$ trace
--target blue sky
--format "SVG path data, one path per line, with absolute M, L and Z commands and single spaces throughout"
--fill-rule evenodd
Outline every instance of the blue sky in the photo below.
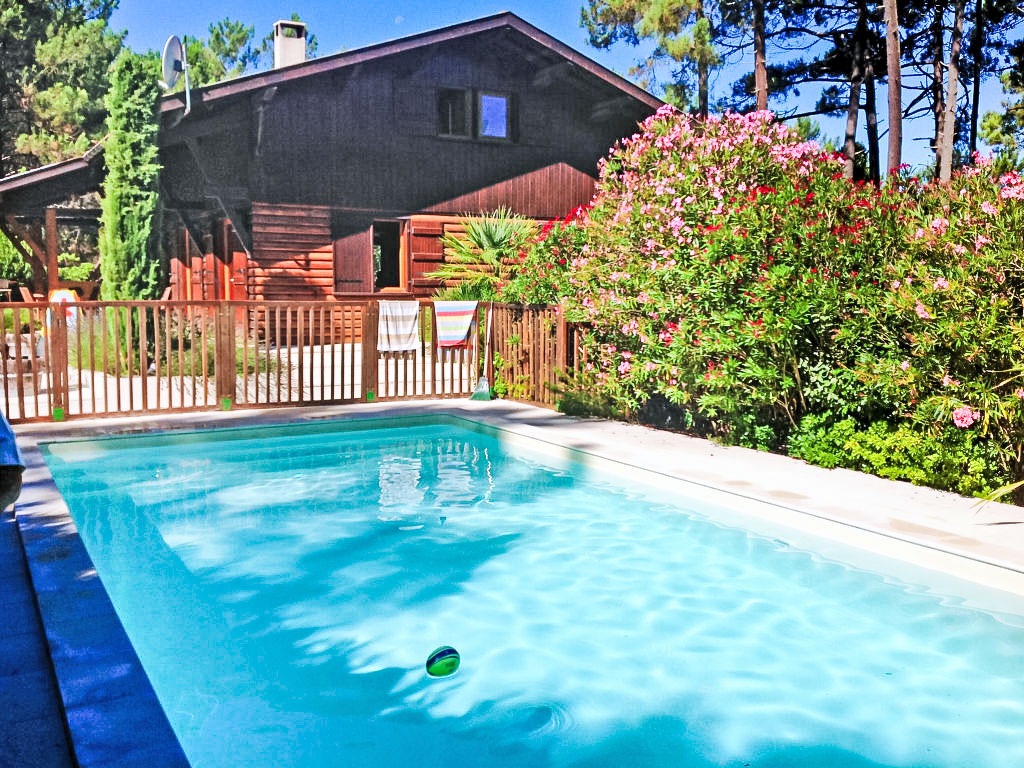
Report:
M 437 0 L 433 2 L 346 0 L 337 2 L 249 0 L 123 0 L 111 20 L 113 28 L 128 30 L 127 44 L 135 50 L 161 50 L 169 34 L 206 37 L 210 23 L 227 17 L 254 25 L 258 39 L 271 32 L 274 21 L 298 13 L 319 40 L 318 56 L 385 41 L 508 10 L 607 67 L 624 75 L 643 50 L 618 43 L 606 52 L 590 47 L 578 21 L 583 0 L 509 0 L 471 3 Z M 904 159 L 913 164 L 924 164 L 930 160 L 925 139 L 931 132 L 930 120 L 904 126 Z M 742 62 L 718 74 L 716 94 L 723 95 L 742 70 L 751 67 L 753 62 Z M 982 112 L 999 109 L 1000 95 L 999 83 L 990 83 L 983 91 Z M 824 118 L 818 119 L 827 135 L 838 137 L 844 129 L 841 120 Z M 799 103 L 784 105 L 806 109 L 818 98 L 812 89 L 806 89 Z M 880 121 L 884 121 L 884 87 L 879 93 Z M 862 114 L 859 139 L 864 142 Z M 883 137 L 883 162 L 886 149 Z

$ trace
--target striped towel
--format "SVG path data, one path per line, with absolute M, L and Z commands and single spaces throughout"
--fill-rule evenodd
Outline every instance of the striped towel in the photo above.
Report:
M 381 300 L 379 306 L 377 348 L 379 352 L 402 352 L 416 350 L 420 344 L 418 328 L 419 301 L 389 301 Z
M 478 301 L 434 301 L 434 308 L 438 339 L 437 343 L 438 347 L 448 347 L 462 345 L 466 340 L 467 334 L 477 311 Z

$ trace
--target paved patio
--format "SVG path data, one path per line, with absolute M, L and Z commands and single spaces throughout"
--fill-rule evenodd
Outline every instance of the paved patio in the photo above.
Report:
M 785 537 L 825 555 L 920 583 L 923 566 L 927 585 L 988 608 L 1024 614 L 1024 509 L 1001 504 L 979 505 L 975 500 L 839 469 L 825 470 L 796 460 L 628 424 L 573 418 L 518 403 L 450 400 L 85 420 L 60 424 L 24 424 L 15 428 L 28 465 L 18 519 L 38 600 L 33 601 L 11 518 L 5 515 L 0 533 L 0 573 L 7 585 L 0 607 L 11 604 L 0 622 L 0 705 L 21 723 L 0 720 L 0 767 L 9 754 L 19 756 L 16 766 L 62 766 L 67 754 L 50 664 L 54 667 L 80 766 L 185 765 L 179 748 L 92 567 L 37 447 L 38 442 L 132 432 L 282 423 L 329 418 L 395 417 L 443 413 L 467 418 L 501 429 L 511 444 L 532 437 L 556 460 L 576 459 L 602 474 L 618 474 L 624 484 L 638 481 L 637 467 L 652 471 L 641 481 L 721 507 L 722 522 Z M 37 601 L 44 621 L 41 628 L 34 609 Z M 16 693 L 20 687 L 34 692 L 25 698 Z M 164 722 L 151 729 L 150 716 Z M 47 659 L 44 632 L 53 655 Z
M 59 698 L 40 621 L 13 514 L 6 510 L 0 513 L 0 599 L 0 713 L 0 768 L 70 768 L 73 764 L 64 730 Z

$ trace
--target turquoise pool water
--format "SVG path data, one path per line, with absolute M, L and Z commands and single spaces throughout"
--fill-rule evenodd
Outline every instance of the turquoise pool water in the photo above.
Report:
M 976 610 L 924 588 L 843 564 L 771 538 L 712 522 L 715 510 L 636 485 L 611 476 L 450 422 L 367 429 L 324 425 L 50 444 L 43 451 L 92 558 L 194 768 L 320 766 L 670 766 L 1018 768 L 1024 764 L 1024 618 Z M 463 665 L 452 678 L 432 679 L 423 670 L 428 653 L 445 644 L 459 649 Z

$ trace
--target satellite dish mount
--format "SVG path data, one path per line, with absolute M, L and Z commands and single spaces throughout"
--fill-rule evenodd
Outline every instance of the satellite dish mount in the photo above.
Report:
M 162 72 L 162 78 L 158 84 L 165 90 L 171 90 L 175 85 L 179 77 L 184 74 L 185 111 L 182 117 L 189 114 L 191 107 L 188 67 L 185 49 L 181 41 L 176 35 L 172 35 L 168 39 L 164 47 L 161 60 Z

